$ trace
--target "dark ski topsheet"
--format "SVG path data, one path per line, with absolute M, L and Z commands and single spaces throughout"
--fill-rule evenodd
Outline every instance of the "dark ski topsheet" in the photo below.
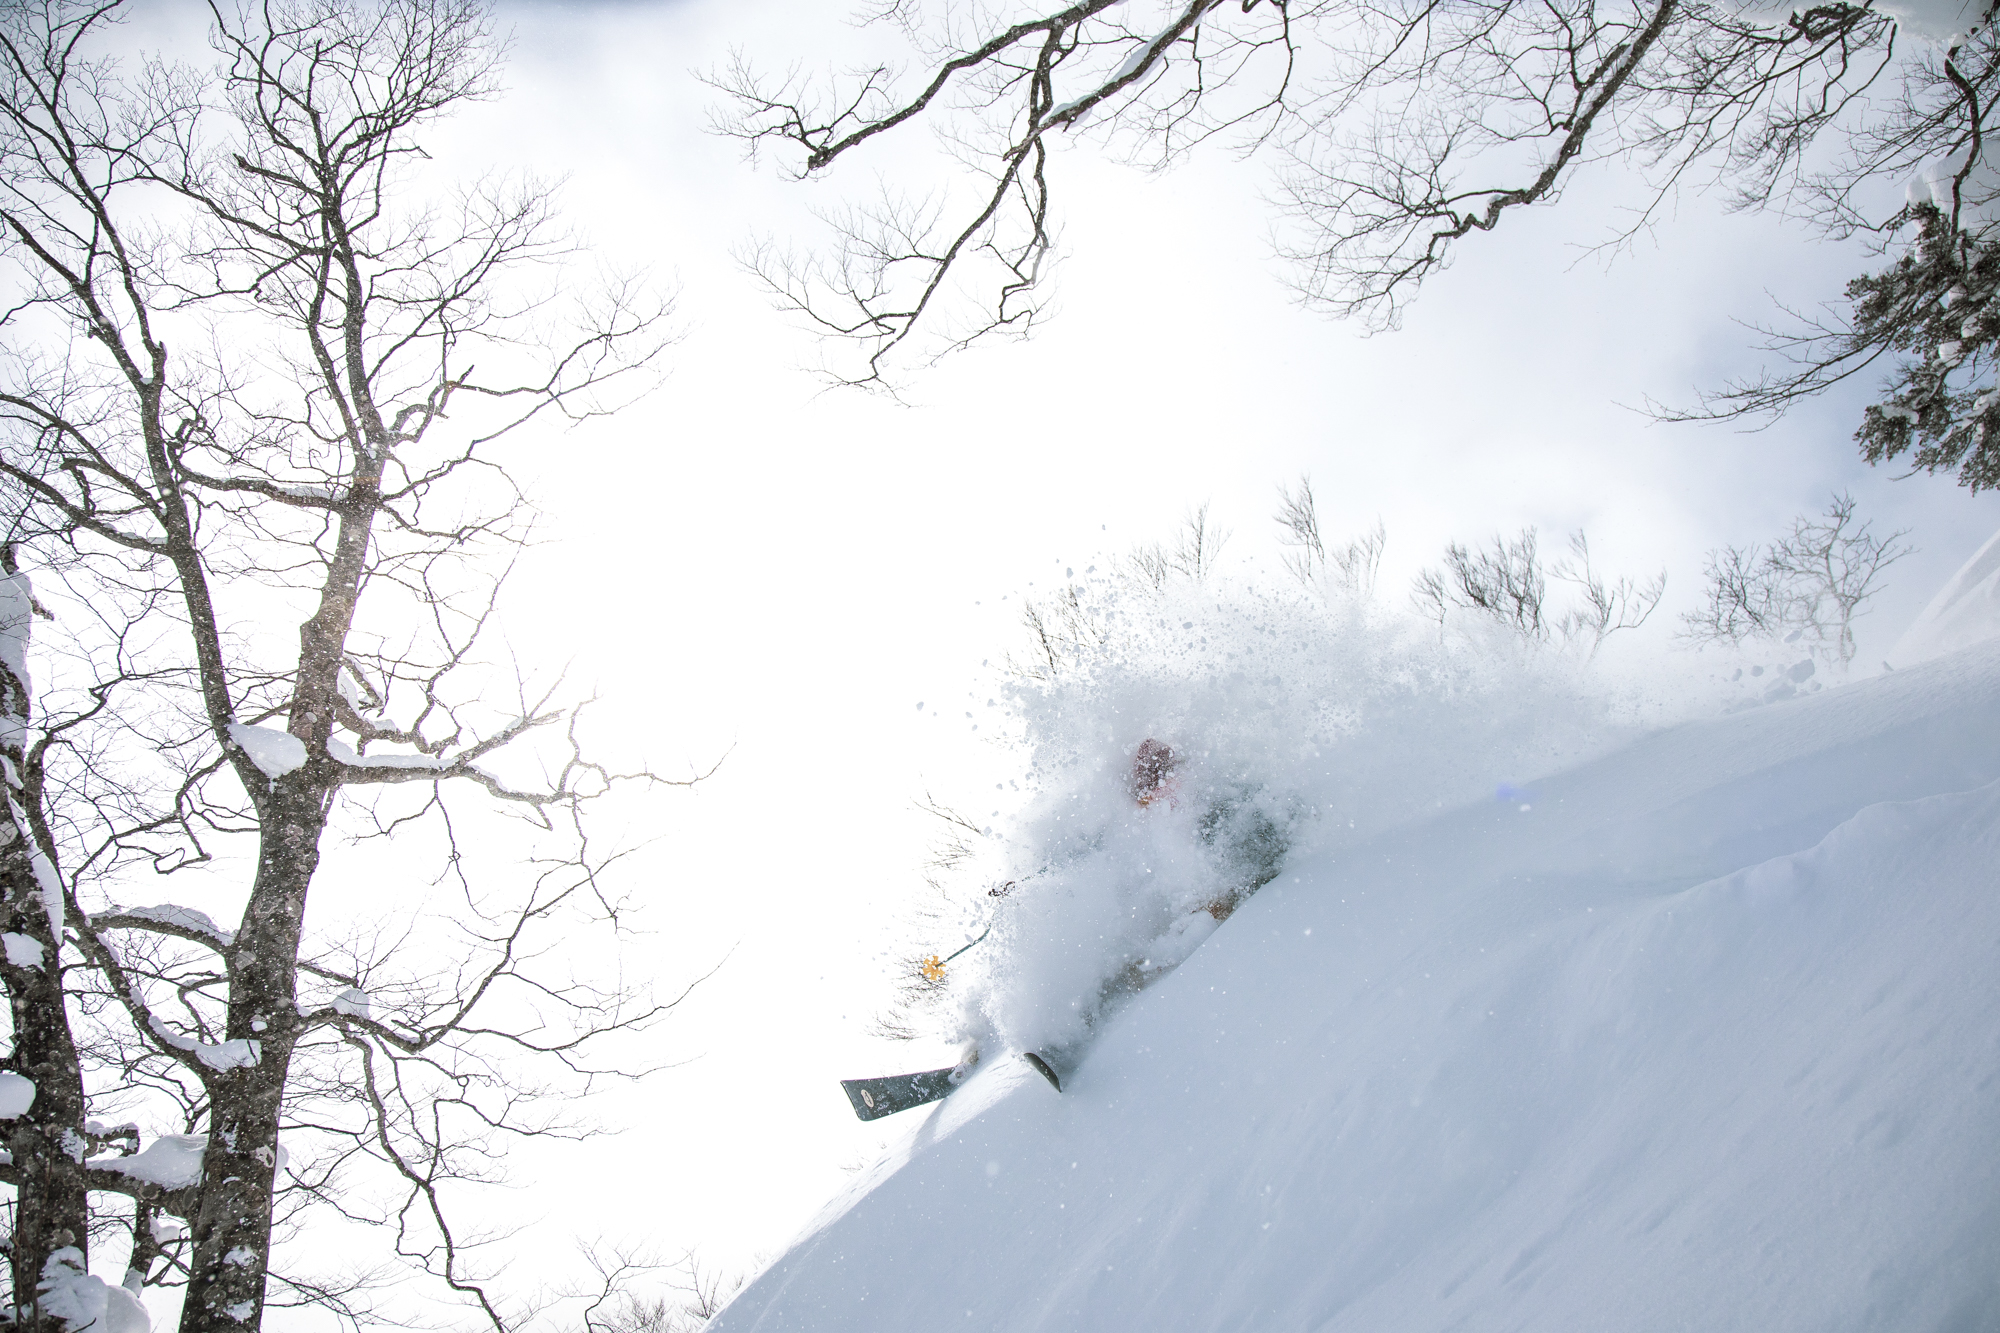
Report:
M 940 1100 L 954 1090 L 971 1072 L 976 1057 L 955 1067 L 869 1079 L 842 1080 L 841 1085 L 859 1118 L 868 1121 Z M 1022 1056 L 1060 1092 L 1061 1084 L 1057 1070 L 1040 1055 L 1032 1052 Z
M 868 1079 L 842 1080 L 841 1085 L 859 1118 L 868 1121 L 940 1100 L 956 1088 L 963 1077 L 962 1065 L 922 1072 Z

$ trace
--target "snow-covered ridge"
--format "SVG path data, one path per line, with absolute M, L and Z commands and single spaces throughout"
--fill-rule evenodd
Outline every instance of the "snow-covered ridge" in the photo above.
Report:
M 1464 805 L 1366 839 L 1304 852 L 1185 962 L 1105 1025 L 1061 1096 L 1001 1052 L 945 1103 L 905 1115 L 905 1145 L 843 1197 L 711 1325 L 714 1331 L 1308 1329 L 1384 1333 L 1445 1328 L 1931 1330 L 1982 1328 L 2000 1304 L 1999 1046 L 1992 1019 L 2000 1004 L 2000 641 L 1888 675 L 1748 712 L 1666 728 L 1529 783 L 1535 799 Z M 799 1115 L 848 1114 L 834 1088 Z
M 1908 666 L 1965 647 L 2000 637 L 2000 533 L 1995 533 L 1944 586 L 1895 645 L 1890 657 L 1896 666 Z

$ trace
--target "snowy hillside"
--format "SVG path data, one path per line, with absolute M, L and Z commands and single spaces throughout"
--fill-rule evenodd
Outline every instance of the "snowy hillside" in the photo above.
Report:
M 1554 777 L 1362 842 L 1302 853 L 1185 961 L 1106 1024 L 1060 1097 L 1018 1059 L 992 1059 L 948 1101 L 903 1115 L 908 1147 L 857 1184 L 711 1325 L 719 1333 L 759 1330 L 1587 1330 L 2000 1330 L 2000 660 L 1990 642 L 1873 680 L 1652 733 Z
M 1974 644 L 2000 637 L 2000 533 L 1995 533 L 1941 589 L 1892 650 L 1892 657 L 1905 666 Z

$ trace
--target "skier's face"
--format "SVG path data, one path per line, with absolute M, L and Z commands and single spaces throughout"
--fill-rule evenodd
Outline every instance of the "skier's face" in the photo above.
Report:
M 1174 776 L 1179 763 L 1171 748 L 1157 741 L 1149 739 L 1140 746 L 1134 758 L 1130 786 L 1133 797 L 1141 807 L 1149 806 L 1163 798 L 1170 798 L 1175 785 Z

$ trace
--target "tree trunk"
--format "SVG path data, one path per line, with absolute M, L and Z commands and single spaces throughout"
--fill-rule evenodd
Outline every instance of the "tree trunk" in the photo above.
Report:
M 32 1081 L 37 1091 L 27 1112 L 7 1125 L 6 1144 L 18 1177 L 14 1233 L 9 1257 L 15 1305 L 28 1308 L 20 1315 L 22 1329 L 41 1329 L 36 1290 L 50 1252 L 70 1243 L 84 1248 L 87 1238 L 87 1195 L 82 1165 L 85 1153 L 83 1085 L 61 987 L 57 942 L 32 859 L 30 835 L 15 817 L 12 799 L 0 813 L 0 929 L 7 933 L 0 969 L 11 1006 L 14 1041 L 7 1067 Z
M 4 983 L 11 1009 L 13 1048 L 3 1065 L 36 1085 L 26 1112 L 6 1124 L 5 1139 L 16 1178 L 16 1209 L 9 1258 L 17 1328 L 43 1329 L 37 1289 L 50 1253 L 65 1246 L 87 1247 L 87 1193 L 82 1162 L 87 1152 L 84 1093 L 79 1060 L 64 1001 L 60 957 L 65 906 L 53 864 L 44 858 L 38 875 L 33 811 L 41 800 L 40 772 L 26 745 L 33 697 L 24 662 L 36 607 L 27 578 L 17 572 L 12 545 L 0 549 L 0 632 L 5 652 L 0 661 L 0 768 L 4 768 L 0 814 L 0 983 Z
M 316 869 L 328 790 L 309 766 L 275 781 L 264 811 L 257 876 L 240 929 L 229 952 L 230 1000 L 226 1037 L 255 1044 L 256 1062 L 212 1072 L 206 1080 L 211 1106 L 199 1212 L 193 1220 L 191 1270 L 180 1325 L 181 1333 L 240 1333 L 260 1326 L 268 1271 L 280 1117 L 289 1060 L 301 1030 L 296 998 L 296 968 L 308 887 Z

